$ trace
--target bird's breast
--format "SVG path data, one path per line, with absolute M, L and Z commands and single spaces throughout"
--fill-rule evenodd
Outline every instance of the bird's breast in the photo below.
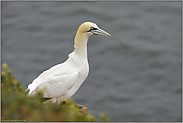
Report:
M 75 72 L 76 70 L 79 74 L 78 83 L 82 83 L 86 78 L 88 76 L 89 70 L 89 66 L 87 56 L 84 56 L 75 52 L 71 53 L 69 56 L 69 60 L 67 61 L 71 64 L 69 65 Z
M 87 77 L 89 72 L 89 66 L 88 65 L 86 66 L 82 69 L 79 71 L 79 80 L 80 78 L 83 82 Z

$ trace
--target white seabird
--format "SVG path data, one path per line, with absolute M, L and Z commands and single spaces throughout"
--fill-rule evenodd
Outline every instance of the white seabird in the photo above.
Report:
M 43 91 L 43 97 L 46 98 L 52 98 L 53 103 L 58 103 L 65 101 L 75 94 L 78 89 L 87 77 L 89 72 L 89 68 L 87 56 L 87 42 L 89 37 L 93 35 L 101 35 L 111 37 L 110 34 L 103 30 L 98 27 L 95 23 L 89 22 L 84 22 L 83 25 L 82 23 L 76 33 L 74 46 L 75 48 L 73 52 L 68 55 L 68 59 L 63 63 L 54 66 L 40 74 L 36 79 L 34 79 L 32 83 L 28 85 L 27 91 L 28 89 L 29 91 L 28 95 L 33 95 L 38 91 Z

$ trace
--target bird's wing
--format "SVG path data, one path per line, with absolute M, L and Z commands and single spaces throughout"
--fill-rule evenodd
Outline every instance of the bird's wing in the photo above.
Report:
M 31 92 L 36 89 L 38 85 L 42 84 L 48 81 L 50 77 L 53 78 L 54 76 L 68 74 L 66 73 L 70 73 L 71 72 L 67 69 L 66 69 L 63 67 L 64 63 L 60 64 L 54 66 L 47 70 L 43 72 L 35 79 L 34 79 L 32 83 L 28 85 L 28 89 L 27 87 L 26 91 L 29 90 L 29 96 Z
M 50 98 L 54 97 L 58 97 L 62 95 L 68 90 L 72 88 L 75 82 L 77 82 L 79 75 L 79 73 L 77 72 L 71 72 L 73 73 L 69 73 L 60 75 L 59 74 L 52 76 L 48 77 L 41 82 L 40 83 L 40 84 L 36 86 L 34 83 L 30 84 L 31 85 L 27 87 L 30 89 L 29 94 L 29 95 L 33 95 L 38 91 L 44 90 L 43 91 L 43 97 Z
M 58 70 L 60 70 L 60 73 L 64 72 L 63 73 L 63 75 L 65 71 L 61 71 L 65 69 L 59 69 L 63 67 L 62 66 L 65 64 L 63 63 L 61 64 L 59 64 L 54 66 L 40 74 L 37 78 L 46 78 L 44 77 L 48 76 Z M 65 70 L 67 70 L 66 68 Z

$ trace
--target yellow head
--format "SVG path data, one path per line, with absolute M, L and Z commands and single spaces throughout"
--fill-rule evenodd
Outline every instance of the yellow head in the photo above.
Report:
M 95 23 L 89 22 L 83 22 L 85 23 L 81 24 L 78 30 L 78 32 L 83 33 L 87 33 L 89 36 L 94 35 L 101 35 L 111 37 L 110 34 L 103 30 L 98 27 Z
M 76 34 L 75 38 L 75 42 L 74 47 L 77 48 L 75 47 L 80 48 L 84 48 L 87 44 L 88 38 L 93 35 L 101 35 L 111 37 L 110 34 L 103 30 L 98 27 L 95 23 L 89 22 L 84 22 L 84 23 L 80 25 Z

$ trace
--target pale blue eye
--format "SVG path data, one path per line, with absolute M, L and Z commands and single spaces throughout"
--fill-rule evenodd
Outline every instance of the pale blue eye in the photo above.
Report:
M 86 32 L 90 32 L 94 30 L 97 30 L 97 28 L 93 27 L 91 27 L 89 31 Z
M 90 30 L 94 30 L 94 27 L 91 27 Z
M 93 27 L 91 27 L 90 30 L 97 30 L 97 28 Z

